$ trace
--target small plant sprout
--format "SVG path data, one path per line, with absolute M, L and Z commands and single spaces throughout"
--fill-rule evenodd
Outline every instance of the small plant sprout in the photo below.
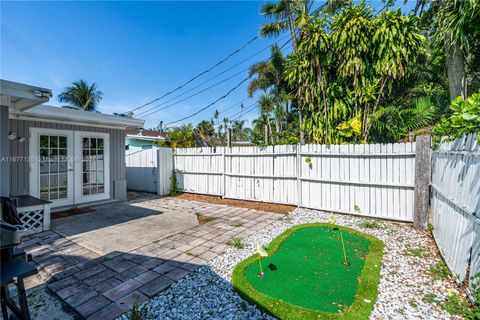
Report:
M 341 239 L 343 252 L 344 258 L 344 262 L 342 264 L 346 266 L 350 266 L 350 263 L 348 262 L 347 255 L 346 251 L 345 246 L 343 235 L 341 231 L 340 230 L 340 235 Z
M 258 241 L 256 241 L 256 249 L 259 256 L 259 261 L 260 273 L 257 275 L 262 278 L 266 275 L 265 274 L 263 271 L 262 262 L 262 257 L 267 257 L 268 255 L 268 254 L 264 248 L 260 245 Z
M 331 224 L 336 224 L 336 217 L 334 213 L 332 211 L 329 216 L 328 221 Z
M 229 240 L 224 244 L 237 248 L 238 249 L 243 249 L 245 247 L 245 243 L 244 243 L 242 238 L 233 238 Z
M 312 159 L 311 157 L 307 157 L 306 156 L 305 161 L 308 165 L 311 170 L 313 166 L 312 163 Z

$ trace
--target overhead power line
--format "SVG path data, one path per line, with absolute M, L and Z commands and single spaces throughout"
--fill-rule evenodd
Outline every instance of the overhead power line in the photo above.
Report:
M 217 99 L 213 102 L 204 107 L 192 114 L 183 118 L 168 123 L 165 125 L 169 125 L 177 123 L 183 121 L 192 117 L 207 109 L 218 102 L 219 101 L 227 97 L 228 95 L 239 87 L 248 80 L 251 78 L 249 77 L 244 78 L 241 82 L 231 89 L 225 94 Z
M 252 77 L 249 76 L 245 78 L 242 81 L 232 88 L 225 94 L 206 106 L 197 111 L 190 115 L 174 121 L 167 123 L 166 126 L 180 122 L 190 118 L 209 108 L 228 96 L 229 94 L 237 89 L 244 83 Z M 283 44 L 280 48 L 281 49 L 282 49 L 292 40 L 291 38 Z M 266 61 L 270 61 L 271 57 L 266 60 Z
M 206 91 L 219 85 L 245 72 L 245 70 L 243 70 L 239 72 L 218 82 L 212 85 L 197 92 L 182 99 L 172 103 L 168 105 L 157 110 L 153 110 L 156 109 L 156 108 L 165 104 L 169 101 L 171 101 L 171 99 L 159 105 L 155 106 L 152 108 L 142 112 L 136 116 L 141 117 L 148 116 L 153 114 L 171 107 L 191 98 Z
M 151 104 L 179 90 L 195 80 L 205 74 L 209 72 L 218 66 L 222 64 L 228 60 L 236 54 L 245 48 L 253 42 L 259 38 L 259 34 L 251 39 L 246 43 L 242 46 L 231 53 L 225 58 L 221 60 L 205 70 L 201 72 L 181 85 L 170 91 L 157 98 L 154 99 L 140 106 L 129 111 L 129 112 L 133 112 Z
M 188 90 L 159 104 L 147 110 L 143 111 L 136 115 L 136 117 L 143 117 L 143 116 L 156 108 L 160 107 L 192 91 L 197 88 L 198 88 L 225 73 L 244 63 L 254 57 L 258 55 L 266 50 L 271 48 L 272 45 L 276 44 L 287 37 L 285 36 L 276 41 L 246 58 L 223 71 L 208 79 L 193 87 Z M 196 95 L 214 87 L 222 83 L 224 83 L 221 81 L 201 91 L 196 94 L 189 96 L 188 99 Z M 250 70 L 250 66 L 232 76 L 224 80 L 228 80 L 241 73 Z M 174 104 L 167 106 L 169 107 L 186 100 L 187 99 L 185 99 L 178 101 Z M 166 109 L 167 107 L 157 110 L 160 111 Z
M 246 110 L 241 110 L 240 114 L 238 113 L 233 116 L 237 115 L 239 115 L 234 118 L 230 120 L 232 121 L 235 121 L 242 118 L 243 117 L 252 111 L 256 109 L 257 105 L 257 102 L 253 103 L 253 104 L 246 108 Z

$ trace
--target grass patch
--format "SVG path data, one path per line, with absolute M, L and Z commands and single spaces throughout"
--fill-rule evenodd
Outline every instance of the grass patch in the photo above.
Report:
M 238 249 L 243 249 L 245 246 L 245 244 L 242 238 L 233 238 L 225 242 L 226 245 L 234 247 Z
M 444 261 L 442 260 L 435 263 L 437 264 L 432 265 L 429 267 L 431 275 L 434 280 L 441 280 L 446 279 L 449 277 L 450 273 Z
M 378 229 L 380 228 L 380 224 L 375 220 L 364 220 L 360 225 L 360 227 L 367 229 Z
M 413 247 L 409 246 L 404 250 L 403 254 L 406 256 L 410 256 L 420 258 L 422 258 L 426 256 L 426 252 L 425 248 L 420 246 L 416 247 Z
M 259 271 L 258 255 L 251 256 L 236 266 L 232 277 L 233 285 L 240 295 L 280 319 L 368 319 L 376 300 L 383 253 L 383 243 L 375 237 L 363 234 L 355 230 L 323 223 L 300 225 L 289 229 L 273 240 L 267 248 L 270 256 L 262 260 L 266 277 L 260 278 L 256 275 Z M 339 230 L 344 238 L 350 266 L 342 266 L 343 255 Z
M 209 222 L 213 221 L 217 219 L 216 217 L 203 215 L 201 213 L 197 212 L 195 214 L 200 225 L 202 225 Z
M 433 293 L 428 293 L 430 294 L 426 294 L 423 298 L 422 301 L 426 303 L 432 304 L 438 302 L 437 297 L 437 295 Z

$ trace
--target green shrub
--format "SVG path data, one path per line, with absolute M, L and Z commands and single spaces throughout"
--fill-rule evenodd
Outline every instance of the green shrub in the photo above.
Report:
M 245 244 L 242 238 L 233 238 L 229 240 L 224 244 L 237 248 L 238 249 L 243 249 L 245 246 Z
M 127 311 L 126 316 L 128 320 L 142 320 L 146 318 L 147 308 L 146 310 L 146 305 L 144 305 L 140 308 L 138 304 L 136 303 L 134 303 L 131 308 Z
M 378 229 L 380 228 L 380 224 L 375 220 L 365 220 L 359 225 L 363 228 L 370 229 Z
M 446 279 L 449 277 L 450 273 L 444 261 L 442 260 L 435 264 L 430 266 L 430 272 L 434 280 L 439 280 Z
M 473 94 L 464 101 L 462 97 L 458 97 L 451 102 L 450 108 L 453 112 L 453 114 L 447 118 L 442 118 L 441 123 L 434 128 L 435 137 L 434 138 L 436 143 L 438 143 L 442 137 L 447 137 L 447 140 L 451 140 L 468 134 L 480 132 L 480 92 L 478 92 Z M 480 142 L 480 134 L 476 139 Z
M 179 194 L 180 193 L 178 188 L 178 184 L 177 177 L 175 170 L 173 170 L 172 173 L 170 180 L 170 196 L 175 196 Z

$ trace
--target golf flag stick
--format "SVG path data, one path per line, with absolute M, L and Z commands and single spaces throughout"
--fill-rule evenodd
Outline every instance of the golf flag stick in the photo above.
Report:
M 259 276 L 262 277 L 264 276 L 264 274 L 261 261 L 262 259 L 262 257 L 267 257 L 268 255 L 268 254 L 264 248 L 256 241 L 256 246 L 257 252 L 259 256 L 259 261 L 260 271 Z
M 347 259 L 347 257 L 344 241 L 343 236 L 341 231 L 340 230 L 340 234 L 342 245 L 344 257 L 344 261 L 343 264 L 347 266 L 350 265 L 350 264 Z

